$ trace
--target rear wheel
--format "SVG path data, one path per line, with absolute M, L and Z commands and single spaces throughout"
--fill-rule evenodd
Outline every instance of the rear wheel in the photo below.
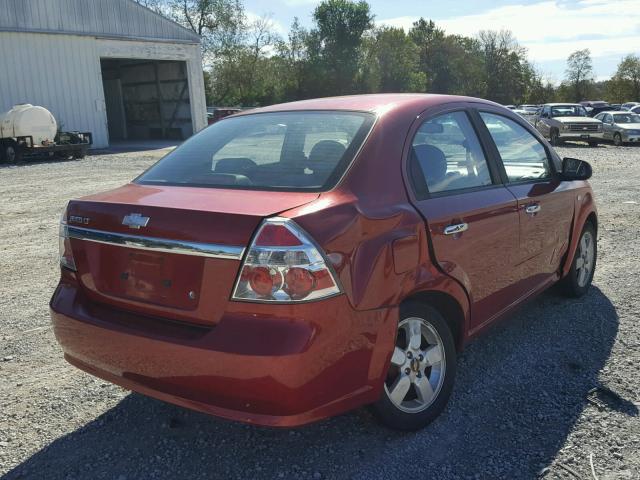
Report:
M 4 161 L 8 163 L 20 163 L 23 158 L 23 154 L 22 149 L 18 143 L 12 141 L 7 143 L 3 147 Z
M 395 349 L 392 355 L 381 398 L 374 406 L 374 410 L 383 423 L 392 428 L 409 431 L 420 429 L 432 422 L 443 410 L 450 396 L 454 383 L 456 368 L 456 353 L 452 333 L 447 323 L 436 309 L 416 303 L 411 303 L 402 309 L 401 319 L 398 325 Z
M 588 222 L 584 226 L 573 261 L 569 273 L 561 281 L 561 286 L 567 295 L 573 297 L 581 297 L 587 292 L 591 284 L 595 270 L 597 255 L 597 241 L 595 228 L 592 223 Z
M 615 146 L 621 146 L 623 145 L 622 138 L 620 134 L 621 133 L 615 133 L 613 138 L 613 142 Z

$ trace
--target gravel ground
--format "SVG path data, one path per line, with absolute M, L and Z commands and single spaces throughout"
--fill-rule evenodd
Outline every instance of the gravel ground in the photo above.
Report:
M 162 151 L 90 156 L 85 160 L 0 168 L 0 443 L 0 476 L 5 479 L 40 478 L 52 479 L 223 478 L 297 478 L 324 479 L 419 478 L 458 479 L 511 478 L 640 479 L 640 325 L 638 296 L 640 245 L 640 147 L 565 147 L 560 154 L 590 161 L 594 168 L 594 185 L 600 212 L 599 263 L 591 292 L 581 300 L 567 300 L 549 291 L 469 346 L 459 360 L 459 375 L 450 404 L 442 416 L 424 431 L 404 435 L 378 426 L 366 408 L 297 430 L 274 430 L 226 422 L 128 392 L 76 370 L 64 362 L 49 325 L 48 301 L 57 281 L 57 223 L 67 199 L 114 187 L 132 178 L 161 155 Z

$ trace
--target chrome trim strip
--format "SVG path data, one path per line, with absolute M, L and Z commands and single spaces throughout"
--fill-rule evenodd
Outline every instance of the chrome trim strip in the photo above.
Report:
M 241 260 L 244 253 L 244 247 L 177 240 L 173 240 L 101 231 L 87 228 L 76 227 L 67 225 L 67 229 L 69 238 L 117 246 L 160 252 L 234 260 Z

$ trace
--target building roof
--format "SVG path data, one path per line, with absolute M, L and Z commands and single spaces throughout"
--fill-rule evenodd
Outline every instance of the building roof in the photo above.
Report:
M 79 35 L 96 37 L 198 44 L 200 40 L 199 36 L 190 30 L 131 0 L 0 0 L 0 31 Z

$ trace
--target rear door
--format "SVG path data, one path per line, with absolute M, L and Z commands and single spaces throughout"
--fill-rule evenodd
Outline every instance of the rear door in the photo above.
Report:
M 553 279 L 560 266 L 561 259 L 567 249 L 574 210 L 574 195 L 568 183 L 560 180 L 556 172 L 551 153 L 535 134 L 525 123 L 506 115 L 501 110 L 482 109 L 478 114 L 493 141 L 489 148 L 495 147 L 495 156 L 506 186 L 517 199 L 520 225 L 520 238 L 514 274 L 519 278 L 520 290 L 524 292 L 530 292 L 539 288 Z
M 477 328 L 494 317 L 514 301 L 508 289 L 513 281 L 512 268 L 517 259 L 519 241 L 517 203 L 512 193 L 502 185 L 497 168 L 488 161 L 464 105 L 450 110 L 429 113 L 423 120 L 418 120 L 410 134 L 411 141 L 408 154 L 407 173 L 415 195 L 414 204 L 426 220 L 431 239 L 432 255 L 442 271 L 456 279 L 466 288 L 471 300 L 472 328 Z

